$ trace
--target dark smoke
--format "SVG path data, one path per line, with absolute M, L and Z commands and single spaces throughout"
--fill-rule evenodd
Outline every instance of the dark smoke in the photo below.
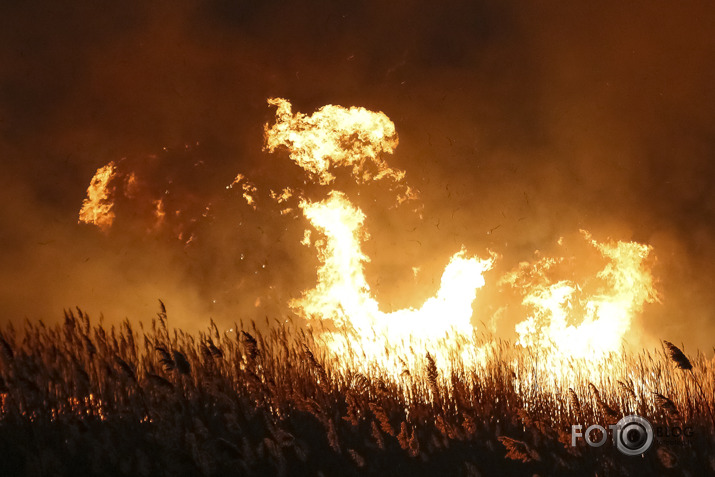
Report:
M 711 2 L 600 2 L 591 6 L 570 2 L 530 5 L 520 2 L 342 2 L 219 1 L 201 2 L 4 2 L 0 7 L 0 259 L 2 319 L 56 319 L 64 308 L 77 305 L 109 319 L 151 319 L 162 297 L 178 325 L 203 327 L 211 315 L 226 324 L 238 319 L 285 318 L 285 302 L 313 283 L 314 252 L 296 244 L 306 223 L 290 217 L 274 220 L 279 207 L 267 199 L 268 189 L 301 185 L 306 176 L 282 154 L 263 153 L 262 126 L 274 116 L 265 99 L 274 95 L 291 99 L 295 111 L 310 113 L 324 104 L 356 105 L 385 112 L 396 124 L 401 144 L 388 163 L 407 172 L 407 182 L 420 191 L 423 219 L 410 207 L 371 206 L 371 198 L 383 198 L 377 185 L 352 195 L 368 214 L 368 276 L 380 301 L 393 308 L 417 304 L 432 293 L 446 259 L 462 245 L 485 257 L 487 247 L 503 255 L 488 284 L 523 260 L 533 259 L 535 250 L 564 254 L 555 242 L 562 236 L 578 241 L 579 228 L 590 230 L 596 239 L 636 240 L 654 245 L 662 304 L 646 306 L 640 324 L 648 335 L 710 350 L 714 318 L 715 198 L 712 186 L 715 175 L 715 62 L 714 9 Z M 164 174 L 146 168 L 154 195 L 170 176 L 175 177 L 172 193 L 193 197 L 191 208 L 210 201 L 213 215 L 195 222 L 197 241 L 187 247 L 170 232 L 143 234 L 127 207 L 109 235 L 77 223 L 77 212 L 95 169 L 122 158 L 139 165 L 150 155 L 162 156 Z M 225 188 L 240 171 L 256 184 L 262 196 L 263 212 L 255 213 Z M 493 289 L 481 292 L 476 321 L 487 322 L 501 291 Z M 514 323 L 496 326 L 507 337 Z M 418 280 L 413 279 L 412 266 L 423 267 Z M 326 189 L 307 191 L 318 198 Z

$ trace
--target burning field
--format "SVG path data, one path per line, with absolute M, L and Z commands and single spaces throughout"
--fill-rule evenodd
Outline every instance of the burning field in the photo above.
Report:
M 399 374 L 364 355 L 357 343 L 349 353 L 335 354 L 325 340 L 326 331 L 299 328 L 292 324 L 273 323 L 270 333 L 260 333 L 254 324 L 241 323 L 227 333 L 214 326 L 195 336 L 172 328 L 163 305 L 153 324 L 134 329 L 128 321 L 109 330 L 80 311 L 66 313 L 64 324 L 51 328 L 27 323 L 22 330 L 4 329 L 2 337 L 2 471 L 8 475 L 146 475 L 437 475 L 595 475 L 681 475 L 684 467 L 698 475 L 712 474 L 712 423 L 713 363 L 699 354 L 688 358 L 667 341 L 662 351 L 637 353 L 619 352 L 604 355 L 602 361 L 572 359 L 562 363 L 564 374 L 574 378 L 555 380 L 550 372 L 534 373 L 550 357 L 547 351 L 461 335 L 395 358 L 403 363 Z M 614 448 L 590 447 L 581 440 L 572 445 L 572 424 L 613 423 L 628 413 L 643 416 L 657 429 L 667 429 L 653 449 L 637 457 L 623 455 Z M 476 346 L 489 346 L 489 357 L 478 363 L 466 363 L 460 354 Z M 329 340 L 353 340 L 349 332 L 332 333 Z M 450 361 L 440 367 L 436 355 Z M 400 353 L 385 346 L 385 355 Z
M 212 321 L 208 331 L 193 334 L 170 327 L 165 305 L 149 327 L 141 323 L 136 331 L 128 319 L 118 327 L 93 324 L 82 310 L 66 312 L 64 324 L 51 327 L 27 321 L 20 331 L 9 325 L 2 331 L 2 427 L 6 470 L 23 469 L 30 475 L 56 473 L 155 475 L 246 475 L 439 473 L 474 475 L 539 473 L 544 475 L 595 472 L 617 475 L 644 471 L 649 475 L 676 472 L 682 467 L 715 472 L 713 449 L 714 362 L 700 353 L 690 359 L 675 345 L 664 340 L 661 350 L 632 352 L 622 342 L 644 305 L 659 301 L 648 260 L 652 247 L 634 242 L 598 242 L 582 229 L 581 236 L 601 263 L 600 270 L 578 282 L 562 277 L 573 266 L 563 256 L 520 263 L 497 280 L 499 285 L 518 289 L 528 316 L 515 325 L 516 341 L 496 339 L 472 325 L 473 305 L 500 254 L 490 250 L 482 259 L 462 246 L 447 261 L 436 293 L 419 305 L 387 312 L 376 299 L 365 276 L 366 214 L 335 184 L 338 171 L 360 184 L 383 181 L 393 199 L 385 206 L 407 208 L 409 213 L 420 215 L 419 196 L 407 183 L 405 172 L 391 168 L 384 159 L 399 144 L 395 126 L 385 114 L 358 107 L 324 106 L 310 116 L 292 110 L 290 101 L 274 97 L 267 102 L 276 109 L 276 120 L 264 128 L 266 150 L 284 150 L 318 188 L 309 191 L 289 186 L 267 195 L 279 208 L 276 220 L 303 217 L 308 225 L 299 243 L 316 251 L 318 263 L 315 286 L 289 301 L 289 320 L 268 320 L 262 328 L 243 322 L 221 330 Z M 121 207 L 131 208 L 150 233 L 165 227 L 188 248 L 200 232 L 181 229 L 185 221 L 170 221 L 186 212 L 142 189 L 142 177 L 112 161 L 95 172 L 79 212 L 79 221 L 111 234 Z M 646 455 L 654 439 L 632 459 L 592 444 L 608 438 L 606 427 L 631 414 L 645 417 L 658 433 L 657 449 Z M 223 194 L 237 193 L 256 212 L 259 189 L 240 172 Z M 582 436 L 579 425 L 601 423 L 602 437 Z M 190 224 L 211 213 L 210 203 Z M 621 450 L 618 431 L 612 429 L 614 446 Z
M 131 9 L 115 23 L 89 23 L 87 43 L 62 26 L 60 39 L 78 49 L 86 82 L 55 62 L 64 56 L 41 42 L 42 17 L 4 6 L 24 20 L 13 30 L 36 54 L 58 66 L 57 79 L 27 80 L 7 69 L 0 100 L 0 154 L 17 160 L 2 165 L 4 234 L 0 329 L 0 475 L 320 475 L 593 475 L 715 475 L 715 375 L 712 259 L 715 255 L 711 158 L 715 133 L 704 109 L 713 110 L 712 69 L 693 68 L 715 51 L 708 29 L 689 24 L 689 43 L 666 44 L 694 15 L 647 15 L 629 31 L 604 14 L 602 43 L 583 30 L 595 11 L 457 3 L 452 10 L 400 8 L 248 6 L 241 2 L 186 3 L 175 9 Z M 81 86 L 38 101 L 29 98 L 43 86 L 78 82 Z M 19 41 L 0 52 L 34 76 Z M 49 156 L 40 172 L 20 161 L 31 155 Z M 376 27 L 376 36 L 356 43 L 366 25 Z M 75 22 L 104 15 L 79 8 Z M 309 33 L 316 17 L 335 27 Z M 653 76 L 638 76 L 630 66 L 634 59 Z M 543 27 L 531 23 L 532 13 L 545 14 Z M 409 17 L 416 23 L 404 22 L 402 37 L 392 27 Z M 562 13 L 581 27 L 563 26 Z M 673 74 L 664 58 L 682 67 Z M 566 31 L 577 37 L 565 46 Z

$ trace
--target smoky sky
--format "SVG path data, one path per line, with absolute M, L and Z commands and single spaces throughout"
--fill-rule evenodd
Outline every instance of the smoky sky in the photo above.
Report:
M 79 306 L 110 321 L 129 317 L 150 321 L 161 297 L 179 325 L 203 327 L 210 316 L 220 320 L 283 318 L 285 302 L 313 284 L 316 259 L 312 251 L 296 244 L 307 224 L 299 218 L 275 220 L 278 208 L 264 201 L 263 214 L 255 214 L 239 198 L 226 196 L 225 187 L 241 172 L 263 193 L 287 185 L 300 186 L 307 176 L 282 154 L 263 152 L 263 126 L 274 117 L 265 99 L 276 96 L 292 100 L 294 110 L 309 113 L 326 104 L 353 105 L 384 112 L 396 125 L 400 144 L 387 163 L 406 172 L 406 182 L 419 191 L 422 217 L 411 207 L 370 206 L 385 196 L 367 187 L 356 200 L 368 214 L 367 273 L 376 295 L 385 306 L 409 306 L 432 293 L 440 270 L 461 244 L 482 257 L 491 249 L 501 256 L 489 282 L 536 254 L 565 253 L 555 243 L 562 236 L 578 243 L 579 229 L 589 230 L 597 240 L 634 240 L 654 246 L 652 263 L 662 303 L 647 306 L 635 326 L 647 335 L 709 350 L 714 329 L 715 196 L 713 189 L 715 146 L 715 9 L 710 2 L 601 2 L 591 5 L 570 2 L 450 1 L 446 2 L 220 1 L 200 2 L 3 2 L 0 8 L 0 271 L 2 320 L 59 319 L 64 308 Z M 168 235 L 144 234 L 128 204 L 118 230 L 108 234 L 77 224 L 77 214 L 91 177 L 99 167 L 122 158 L 147 172 L 147 181 L 159 193 L 171 176 L 172 193 L 213 204 L 212 216 L 194 221 L 199 240 L 188 249 Z M 493 308 L 484 304 L 474 322 L 488 321 Z M 412 282 L 412 266 L 421 266 L 423 282 Z M 483 291 L 483 302 L 498 298 L 502 290 Z M 496 325 L 507 336 L 513 322 Z

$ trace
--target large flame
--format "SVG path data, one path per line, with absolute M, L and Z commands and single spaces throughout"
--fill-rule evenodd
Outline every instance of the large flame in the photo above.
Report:
M 411 362 L 419 361 L 427 351 L 439 366 L 448 366 L 455 358 L 467 364 L 481 363 L 492 347 L 476 347 L 472 313 L 478 290 L 485 286 L 484 274 L 493 267 L 495 253 L 484 259 L 468 253 L 464 247 L 451 256 L 442 274 L 440 285 L 433 296 L 411 307 L 394 311 L 385 309 L 376 299 L 365 275 L 365 265 L 370 259 L 361 248 L 369 236 L 365 226 L 366 214 L 352 202 L 344 191 L 329 190 L 318 199 L 308 199 L 300 189 L 283 187 L 279 193 L 271 189 L 269 197 L 280 206 L 281 216 L 300 210 L 313 230 L 306 230 L 301 243 L 315 247 L 319 261 L 316 285 L 288 303 L 295 312 L 313 323 L 328 324 L 316 335 L 333 352 L 341 356 L 346 366 L 377 366 L 386 371 L 399 373 Z M 563 376 L 575 358 L 601 364 L 610 353 L 618 352 L 642 306 L 658 300 L 647 259 L 652 247 L 634 242 L 596 242 L 587 231 L 582 233 L 604 265 L 601 270 L 586 279 L 553 279 L 553 270 L 566 262 L 564 258 L 544 258 L 533 264 L 524 263 L 495 283 L 516 288 L 529 315 L 516 325 L 517 344 L 547 357 L 543 368 Z M 345 167 L 357 183 L 387 179 L 388 188 L 396 193 L 396 203 L 415 197 L 405 180 L 405 172 L 389 167 L 382 156 L 393 152 L 399 142 L 394 125 L 385 114 L 355 107 L 324 106 L 310 116 L 292 112 L 291 102 L 276 97 L 267 101 L 277 108 L 275 124 L 264 127 L 266 150 L 287 149 L 290 158 L 321 186 L 333 185 L 337 171 Z M 114 219 L 113 193 L 134 199 L 151 198 L 150 215 L 155 228 L 183 214 L 181 194 L 169 194 L 168 183 L 162 194 L 143 192 L 141 179 L 133 172 L 116 171 L 121 161 L 101 167 L 93 178 L 78 219 L 107 231 Z M 225 189 L 237 188 L 249 207 L 258 212 L 257 188 L 241 173 Z M 191 228 L 176 226 L 175 233 L 188 244 L 195 238 Z M 210 204 L 202 208 L 201 217 L 207 217 Z M 497 315 L 480 319 L 493 322 Z
M 93 224 L 105 231 L 111 226 L 115 218 L 109 185 L 116 171 L 116 167 L 113 161 L 98 169 L 93 177 L 87 190 L 87 197 L 83 202 L 79 214 L 79 223 Z
M 343 329 L 347 328 L 356 341 L 352 343 L 370 360 L 379 361 L 384 367 L 390 349 L 404 352 L 409 345 L 430 348 L 441 365 L 448 361 L 450 350 L 440 342 L 459 338 L 470 339 L 473 331 L 471 323 L 472 306 L 477 290 L 486 284 L 482 274 L 492 267 L 493 258 L 483 260 L 469 255 L 463 249 L 452 256 L 443 274 L 439 291 L 420 306 L 386 313 L 372 295 L 364 273 L 364 263 L 370 260 L 362 251 L 360 244 L 369 237 L 364 227 L 365 214 L 353 205 L 343 192 L 332 190 L 325 200 L 314 202 L 304 199 L 300 202 L 300 208 L 313 227 L 326 238 L 315 242 L 320 264 L 317 285 L 290 304 L 298 313 L 312 320 L 330 320 Z M 404 172 L 390 169 L 378 153 L 391 152 L 398 143 L 393 123 L 382 113 L 374 113 L 361 108 L 344 108 L 337 106 L 325 106 L 309 117 L 299 113 L 292 115 L 289 101 L 273 98 L 269 103 L 278 106 L 276 125 L 265 129 L 267 147 L 271 151 L 280 145 L 288 147 L 291 159 L 304 169 L 317 177 L 321 184 L 329 184 L 335 177 L 327 170 L 333 166 L 352 166 L 352 175 L 359 181 L 389 177 L 398 182 L 404 180 Z M 338 352 L 346 352 L 350 346 L 344 340 L 344 335 L 327 333 L 323 338 L 328 346 Z
M 409 308 L 391 312 L 380 311 L 378 302 L 372 296 L 364 274 L 363 264 L 370 259 L 361 251 L 361 242 L 369 236 L 363 227 L 365 216 L 361 210 L 351 204 L 343 192 L 331 191 L 327 200 L 316 202 L 303 201 L 300 205 L 306 217 L 316 229 L 327 238 L 315 243 L 322 264 L 318 270 L 318 283 L 312 290 L 306 291 L 301 298 L 292 302 L 292 306 L 310 318 L 331 319 L 340 325 L 349 325 L 361 334 L 377 332 L 394 342 L 403 339 L 416 338 L 424 340 L 439 339 L 452 332 L 471 334 L 472 303 L 476 297 L 476 290 L 486 284 L 482 273 L 491 268 L 492 259 L 481 260 L 476 257 L 471 257 L 463 250 L 453 255 L 443 274 L 439 291 L 418 309 Z
M 380 158 L 382 152 L 391 153 L 397 146 L 398 140 L 394 125 L 384 113 L 376 113 L 360 107 L 343 108 L 339 106 L 329 105 L 323 107 L 309 117 L 301 113 L 292 114 L 291 102 L 281 98 L 271 98 L 268 103 L 277 107 L 275 124 L 270 128 L 265 128 L 266 148 L 271 152 L 281 145 L 289 149 L 291 159 L 304 169 L 312 174 L 324 185 L 333 181 L 336 177 L 328 170 L 335 166 L 350 166 L 354 177 L 361 181 L 390 177 L 396 181 L 402 180 L 405 172 L 392 169 Z
M 345 334 L 325 332 L 321 338 L 333 351 L 349 354 L 357 350 L 362 356 L 391 368 L 389 356 L 402 353 L 409 358 L 418 347 L 430 349 L 439 364 L 446 364 L 452 356 L 472 361 L 487 352 L 473 347 L 472 307 L 478 289 L 485 285 L 483 274 L 492 267 L 494 257 L 483 259 L 468 255 L 464 249 L 453 255 L 443 273 L 439 291 L 419 307 L 388 312 L 383 310 L 372 294 L 364 273 L 364 264 L 370 260 L 362 251 L 361 244 L 369 237 L 364 227 L 365 214 L 350 202 L 345 193 L 333 190 L 321 201 L 301 200 L 300 207 L 308 221 L 324 238 L 314 242 L 321 263 L 317 273 L 317 285 L 290 303 L 296 311 L 309 319 L 328 320 L 353 332 L 348 340 Z M 562 372 L 564 360 L 575 359 L 599 360 L 618 349 L 634 318 L 646 303 L 656 300 L 652 277 L 644 262 L 651 248 L 634 242 L 599 243 L 582 233 L 608 263 L 592 280 L 602 283 L 595 291 L 585 292 L 579 284 L 564 279 L 553 284 L 548 278 L 549 269 L 560 259 L 544 259 L 531 266 L 524 263 L 519 271 L 507 275 L 501 282 L 517 286 L 524 297 L 523 302 L 533 314 L 516 325 L 518 344 L 546 355 L 552 372 Z M 393 151 L 398 141 L 394 127 L 385 115 L 360 108 L 324 107 L 311 116 L 292 114 L 290 102 L 273 98 L 269 103 L 278 106 L 276 125 L 265 128 L 267 149 L 272 150 L 281 145 L 288 148 L 291 159 L 326 185 L 335 178 L 327 169 L 337 165 L 351 165 L 353 176 L 359 181 L 389 176 L 399 182 L 404 180 L 404 173 L 391 170 L 378 154 Z M 373 174 L 364 171 L 367 164 L 377 168 Z M 310 233 L 306 232 L 304 243 L 310 243 Z
M 592 239 L 588 232 L 582 230 L 582 234 L 607 262 L 602 270 L 582 284 L 569 280 L 559 280 L 554 283 L 549 278 L 549 270 L 562 260 L 547 257 L 532 265 L 524 263 L 515 271 L 505 276 L 501 281 L 516 287 L 523 295 L 523 303 L 532 314 L 515 326 L 518 337 L 517 344 L 535 351 L 546 357 L 543 368 L 556 376 L 567 376 L 572 370 L 573 358 L 596 365 L 611 354 L 617 355 L 621 350 L 635 317 L 642 311 L 644 305 L 658 300 L 650 270 L 645 263 L 652 247 L 634 242 L 622 242 L 600 243 Z M 597 282 L 596 290 L 586 292 L 587 282 Z M 588 375 L 589 369 L 579 371 Z
M 207 222 L 214 200 L 220 200 L 233 195 L 232 191 L 198 191 L 207 168 L 202 160 L 198 143 L 194 146 L 185 145 L 179 150 L 165 148 L 159 155 L 147 154 L 117 159 L 98 169 L 87 190 L 87 198 L 83 201 L 78 218 L 79 223 L 94 225 L 107 234 L 116 229 L 115 233 L 129 234 L 133 233 L 161 235 L 175 238 L 187 245 L 192 242 L 199 224 Z M 257 188 L 240 174 L 226 189 L 240 186 L 243 197 L 249 207 L 255 210 L 256 204 L 255 195 Z

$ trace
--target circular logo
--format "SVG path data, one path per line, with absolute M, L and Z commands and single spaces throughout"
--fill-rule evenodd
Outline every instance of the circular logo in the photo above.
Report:
M 639 455 L 647 451 L 651 447 L 653 440 L 653 430 L 651 425 L 645 418 L 634 415 L 630 415 L 621 419 L 616 426 L 616 444 L 619 451 L 626 455 L 632 456 Z

